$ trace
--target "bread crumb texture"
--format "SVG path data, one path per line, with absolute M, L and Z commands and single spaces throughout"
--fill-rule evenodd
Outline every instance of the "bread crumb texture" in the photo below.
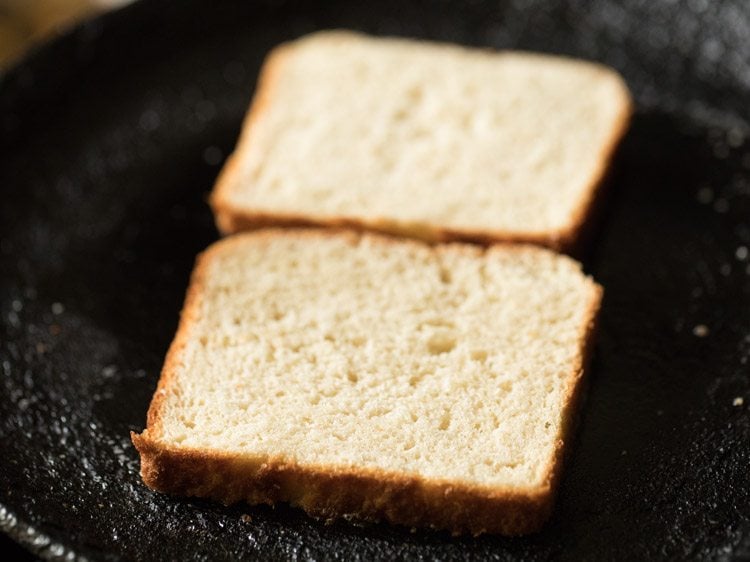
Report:
M 296 217 L 320 223 L 334 222 L 343 218 L 366 226 L 427 239 L 440 238 L 439 230 L 453 231 L 457 237 L 511 239 L 555 239 L 578 234 L 616 143 L 624 131 L 630 114 L 630 97 L 620 75 L 601 65 L 567 58 L 519 52 L 497 52 L 409 40 L 373 38 L 346 32 L 321 32 L 281 47 L 268 60 L 243 136 L 212 201 L 225 231 L 240 228 L 228 216 Z
M 502 515 L 503 497 L 537 498 L 550 496 L 600 296 L 600 288 L 582 273 L 578 262 L 531 246 L 496 246 L 487 250 L 465 245 L 430 246 L 367 235 L 283 231 L 263 231 L 232 237 L 213 246 L 200 257 L 176 339 L 169 354 L 149 415 L 148 430 L 134 438 L 143 456 L 146 482 L 169 491 L 215 496 L 226 501 L 268 501 L 265 496 L 235 497 L 203 482 L 171 487 L 168 463 L 160 466 L 164 451 L 192 451 L 187 465 L 199 465 L 212 456 L 269 467 L 274 463 L 326 476 L 363 474 L 381 481 L 408 481 L 474 490 L 481 497 L 496 497 Z M 306 499 L 304 489 L 278 493 L 273 497 L 317 511 L 326 498 Z M 406 522 L 370 497 L 371 505 L 346 508 Z M 448 496 L 422 505 L 426 512 L 417 524 L 432 523 L 429 509 L 455 509 Z M 478 532 L 494 527 L 486 522 L 469 530 Z M 327 515 L 343 515 L 331 504 Z M 219 473 L 199 477 L 220 480 Z

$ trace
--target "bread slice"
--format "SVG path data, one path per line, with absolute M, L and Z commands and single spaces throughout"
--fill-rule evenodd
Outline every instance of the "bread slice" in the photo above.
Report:
M 211 199 L 219 229 L 225 234 L 265 226 L 342 226 L 393 233 L 431 241 L 532 242 L 567 251 L 575 247 L 612 154 L 628 123 L 632 105 L 625 84 L 614 71 L 597 64 L 553 56 L 515 52 L 494 52 L 402 39 L 378 39 L 347 32 L 321 32 L 276 48 L 267 59 L 239 143 L 220 176 Z
M 602 290 L 571 259 L 534 246 L 429 245 L 349 232 L 274 230 L 238 235 L 211 246 L 198 260 L 177 334 L 170 349 L 148 415 L 147 429 L 131 437 L 141 456 L 141 475 L 148 486 L 168 493 L 212 498 L 223 502 L 290 503 L 321 517 L 353 516 L 449 530 L 454 533 L 526 533 L 538 529 L 550 511 L 592 337 Z

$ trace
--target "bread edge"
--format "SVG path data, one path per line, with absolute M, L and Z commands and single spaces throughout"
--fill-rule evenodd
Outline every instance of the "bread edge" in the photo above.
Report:
M 455 535 L 493 533 L 505 535 L 521 535 L 538 531 L 551 514 L 564 462 L 580 401 L 583 379 L 593 352 L 597 316 L 603 289 L 588 276 L 591 294 L 584 324 L 580 328 L 581 349 L 568 380 L 563 409 L 561 431 L 541 485 L 533 488 L 501 487 L 484 487 L 466 483 L 424 478 L 414 475 L 351 467 L 300 465 L 278 457 L 237 457 L 227 453 L 169 446 L 160 442 L 162 405 L 176 371 L 179 355 L 189 339 L 190 331 L 202 294 L 207 266 L 215 255 L 249 239 L 282 236 L 323 238 L 345 236 L 354 242 L 365 237 L 388 244 L 424 244 L 413 240 L 395 240 L 375 234 L 308 229 L 304 230 L 266 230 L 236 235 L 213 244 L 199 256 L 191 280 L 176 336 L 167 354 L 162 372 L 147 415 L 147 428 L 140 434 L 131 431 L 132 440 L 141 457 L 141 476 L 147 486 L 157 491 L 177 495 L 210 498 L 228 505 L 243 501 L 253 504 L 273 504 L 283 502 L 299 507 L 312 516 L 327 519 L 349 516 L 370 521 L 382 519 L 401 525 L 446 530 Z M 484 251 L 548 251 L 535 247 L 503 244 Z M 467 250 L 477 251 L 477 247 L 467 246 Z
M 239 173 L 241 153 L 246 151 L 252 141 L 251 136 L 253 124 L 260 119 L 265 108 L 271 104 L 277 78 L 282 69 L 284 60 L 289 56 L 294 47 L 294 42 L 290 41 L 279 45 L 273 48 L 266 57 L 262 65 L 255 91 L 248 110 L 243 121 L 239 137 L 235 148 L 224 164 L 216 180 L 208 201 L 213 211 L 217 228 L 222 235 L 228 235 L 246 229 L 236 229 L 234 224 L 235 214 L 231 204 L 227 202 L 227 195 L 236 183 L 235 178 Z
M 426 223 L 408 223 L 383 217 L 373 220 L 352 216 L 338 216 L 322 218 L 300 214 L 266 212 L 236 208 L 228 199 L 228 194 L 237 183 L 242 155 L 247 152 L 252 140 L 252 125 L 261 119 L 264 111 L 272 103 L 278 76 L 283 69 L 284 62 L 303 41 L 315 36 L 370 36 L 348 31 L 335 30 L 318 32 L 293 41 L 283 43 L 272 49 L 263 64 L 255 94 L 243 122 L 241 134 L 235 149 L 221 170 L 209 199 L 215 218 L 217 228 L 223 236 L 243 231 L 277 227 L 288 228 L 341 228 L 407 237 L 430 243 L 465 242 L 487 245 L 504 242 L 525 243 L 542 246 L 568 254 L 577 254 L 582 251 L 581 244 L 585 228 L 601 197 L 601 192 L 606 174 L 618 146 L 628 128 L 633 112 L 632 98 L 622 78 L 616 71 L 599 63 L 583 61 L 614 77 L 620 84 L 620 110 L 612 127 L 610 136 L 601 146 L 597 167 L 580 203 L 573 211 L 569 224 L 557 230 L 536 232 L 490 231 L 459 229 Z M 436 43 L 442 46 L 448 45 L 459 48 L 468 49 L 459 45 Z

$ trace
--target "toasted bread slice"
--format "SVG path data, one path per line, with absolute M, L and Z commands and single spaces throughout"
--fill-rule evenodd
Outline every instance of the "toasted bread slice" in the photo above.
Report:
M 432 241 L 531 242 L 566 251 L 574 250 L 594 205 L 596 193 L 616 145 L 625 130 L 632 109 L 629 94 L 621 78 L 612 70 L 597 64 L 554 56 L 515 52 L 496 52 L 402 39 L 378 39 L 346 32 L 321 32 L 276 48 L 267 59 L 237 148 L 221 174 L 211 198 L 219 229 L 226 234 L 266 226 L 343 226 L 387 232 Z
M 132 438 L 141 456 L 141 473 L 147 486 L 169 493 L 251 503 L 289 502 L 321 517 L 353 516 L 449 530 L 454 533 L 527 533 L 538 529 L 550 512 L 587 359 L 592 347 L 592 334 L 602 290 L 569 258 L 535 246 L 496 245 L 488 249 L 462 244 L 436 245 L 345 232 L 273 230 L 233 236 L 210 247 L 198 260 L 176 337 L 170 349 L 148 415 L 147 429 Z

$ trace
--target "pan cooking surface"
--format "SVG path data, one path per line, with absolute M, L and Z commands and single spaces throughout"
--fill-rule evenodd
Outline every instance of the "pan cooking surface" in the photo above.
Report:
M 750 383 L 750 156 L 746 108 L 750 90 L 750 11 L 743 2 L 580 2 L 349 2 L 206 2 L 144 2 L 83 26 L 39 52 L 5 76 L 0 87 L 0 431 L 0 529 L 43 558 L 140 559 L 230 558 L 375 559 L 620 559 L 687 558 L 738 559 L 750 556 Z M 603 213 L 583 262 L 607 291 L 589 392 L 553 516 L 541 534 L 523 538 L 461 538 L 382 525 L 321 524 L 288 507 L 223 506 L 155 494 L 142 485 L 128 431 L 141 429 L 166 349 L 173 336 L 194 256 L 217 237 L 205 199 L 222 162 L 234 144 L 264 53 L 279 41 L 329 27 L 575 55 L 611 64 L 626 75 L 639 109 L 616 160 Z

